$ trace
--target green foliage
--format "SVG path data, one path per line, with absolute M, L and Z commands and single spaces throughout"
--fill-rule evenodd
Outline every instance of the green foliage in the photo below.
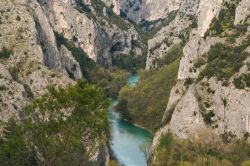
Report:
M 10 50 L 6 48 L 2 48 L 4 49 L 0 52 L 0 59 L 4 59 L 8 58 L 14 53 L 13 50 Z
M 197 69 L 206 64 L 206 60 L 203 58 L 198 58 L 194 63 L 194 68 L 196 68 Z
M 140 37 L 141 42 L 138 42 L 134 41 L 132 44 L 134 46 L 142 48 L 142 56 L 136 56 L 132 53 L 129 54 L 131 55 L 126 56 L 122 56 L 112 57 L 113 64 L 121 69 L 132 70 L 146 67 L 145 66 L 146 59 L 147 53 L 147 49 L 145 45 L 146 45 L 148 40 L 153 37 L 147 33 L 143 31 L 142 30 L 138 25 L 123 18 L 122 17 L 115 14 L 112 9 L 112 5 L 111 7 L 106 6 L 105 3 L 100 0 L 95 0 L 91 1 L 94 8 L 95 8 L 96 14 L 96 15 L 92 13 L 90 9 L 81 2 L 81 0 L 77 0 L 76 3 L 77 3 L 77 7 L 80 12 L 84 12 L 90 19 L 94 19 L 95 21 L 101 25 L 105 23 L 103 20 L 105 20 L 111 25 L 116 25 L 122 30 L 126 31 L 132 27 L 133 25 L 136 29 Z M 62 44 L 63 44 L 69 49 L 72 51 L 71 47 L 73 46 L 72 43 L 65 44 L 65 40 L 66 42 L 70 42 L 64 39 Z M 84 62 L 88 64 L 89 61 L 85 58 L 82 57 L 80 62 Z M 107 16 L 103 14 L 103 10 L 104 6 L 106 8 Z M 74 55 L 72 56 L 78 57 L 80 56 Z M 145 44 L 141 44 L 142 41 Z M 86 64 L 81 66 L 86 66 Z M 79 50 L 77 52 L 78 55 L 79 51 Z M 87 68 L 89 67 L 87 64 Z M 75 58 L 78 59 L 80 58 Z
M 170 22 L 174 20 L 177 14 L 177 11 L 173 11 L 169 13 L 165 18 L 149 22 L 144 20 L 144 22 L 143 22 L 138 25 L 137 25 L 144 33 L 148 34 L 149 37 L 153 37 L 158 31 L 162 29 L 162 27 L 164 27 L 168 25 L 169 25 Z M 153 26 L 153 28 L 149 29 L 149 27 L 150 27 Z M 145 29 L 147 30 L 142 30 Z
M 240 166 L 250 166 L 250 160 L 245 160 L 247 161 L 243 161 Z
M 48 92 L 41 97 L 35 100 L 24 109 L 25 117 L 21 124 L 16 124 L 13 122 L 9 122 L 0 143 L 0 163 L 7 163 L 3 165 L 85 165 L 89 165 L 88 160 L 96 145 L 96 141 L 100 142 L 105 141 L 108 134 L 108 124 L 106 110 L 109 104 L 109 102 L 105 99 L 101 90 L 84 82 L 79 82 L 74 86 L 72 85 L 65 89 L 52 87 L 48 87 Z
M 11 70 L 10 68 L 10 73 L 13 79 L 14 80 L 18 82 L 19 82 L 18 74 L 19 74 L 22 68 L 24 63 L 20 61 L 21 62 L 18 62 Z
M 213 121 L 212 119 L 215 115 L 216 114 L 212 111 L 207 112 L 209 113 L 202 113 L 202 115 L 203 119 L 206 124 L 210 124 L 214 122 Z
M 110 161 L 108 166 L 119 166 L 119 163 L 117 161 L 113 160 Z
M 142 22 L 138 24 L 134 23 L 132 20 L 127 17 L 126 12 L 125 14 L 122 10 L 121 12 L 121 16 L 123 19 L 127 19 L 131 25 L 133 25 L 138 33 L 143 43 L 146 44 L 149 39 L 153 38 L 153 37 L 162 27 L 166 26 L 176 17 L 177 13 L 177 11 L 174 11 L 170 12 L 166 18 L 153 21 L 149 22 L 149 21 L 142 20 Z M 148 28 L 151 27 L 152 27 L 153 25 L 153 28 Z
M 127 81 L 128 73 L 119 69 L 135 70 L 136 68 L 140 68 L 144 67 L 145 61 L 142 56 L 140 57 L 135 57 L 134 55 L 126 56 L 122 56 L 121 60 L 115 59 L 113 59 L 113 63 L 114 65 L 119 67 L 120 69 L 115 68 L 111 69 L 108 69 L 102 66 L 97 64 L 92 60 L 88 57 L 86 53 L 82 51 L 82 49 L 75 47 L 73 42 L 71 42 L 65 39 L 62 35 L 58 34 L 56 34 L 57 38 L 57 42 L 59 46 L 63 43 L 72 53 L 72 54 L 79 63 L 84 76 L 90 83 L 95 84 L 103 88 L 103 89 L 105 93 L 108 97 L 115 98 L 118 96 L 118 92 L 120 91 L 121 87 L 125 86 Z
M 7 88 L 5 85 L 0 85 L 0 91 L 4 91 L 8 89 Z
M 21 21 L 21 17 L 19 16 L 17 16 L 16 19 L 17 21 Z
M 191 26 L 191 28 L 197 28 L 198 26 L 197 20 L 193 20 Z
M 23 126 L 16 124 L 15 120 L 10 120 L 4 129 L 3 137 L 0 138 L 0 161 L 1 165 L 23 166 L 26 166 L 24 165 L 30 166 L 37 165 L 36 160 L 31 150 L 27 147 L 25 142 L 24 135 Z
M 158 149 L 165 148 L 168 150 L 172 149 L 171 148 L 172 143 L 173 144 L 174 139 L 171 133 L 169 131 L 168 133 L 162 136 L 160 140 L 160 142 L 158 146 Z
M 192 78 L 187 78 L 184 83 L 185 86 L 189 86 L 190 85 L 194 83 L 192 82 L 194 82 Z
M 188 16 L 190 20 L 191 22 L 192 20 L 192 23 L 190 27 L 193 29 L 193 28 L 197 28 L 198 26 L 198 22 L 197 18 L 192 15 L 188 15 Z
M 125 119 L 129 120 L 130 122 L 132 119 L 132 115 L 131 117 L 130 113 L 128 109 L 128 105 L 127 107 L 128 103 L 127 100 L 121 99 L 123 100 L 120 100 L 118 105 L 117 105 L 115 109 L 119 111 L 121 116 Z
M 247 87 L 250 88 L 250 72 L 249 74 L 245 75 L 244 79 L 242 80 L 244 80 Z
M 242 81 L 242 77 L 238 77 L 240 78 L 234 78 L 234 81 L 233 82 L 236 88 L 240 89 L 244 89 L 245 85 L 244 87 L 244 82 Z
M 107 96 L 108 97 L 113 98 L 117 98 L 120 90 L 123 87 L 127 84 L 127 79 L 129 75 L 130 74 L 122 70 L 114 68 L 112 69 L 108 69 L 101 67 L 96 67 L 95 69 L 90 72 L 90 83 L 95 84 L 102 88 Z
M 241 36 L 242 35 L 244 35 L 247 31 L 248 25 L 240 25 L 242 24 L 234 26 L 233 30 L 232 28 L 230 34 L 225 33 L 226 41 L 232 44 L 233 43 L 235 43 L 237 38 Z
M 91 2 L 93 7 L 94 7 L 96 14 L 92 13 L 91 9 L 87 6 L 80 0 L 76 0 L 77 8 L 80 12 L 85 13 L 85 15 L 91 19 L 92 19 L 101 25 L 105 24 L 106 23 L 102 20 L 106 20 L 109 24 L 113 24 L 117 25 L 120 29 L 125 31 L 129 29 L 132 26 L 124 20 L 119 16 L 115 14 L 111 8 L 107 6 L 106 5 L 103 1 L 99 0 L 92 0 Z M 103 9 L 106 8 L 107 16 L 105 14 L 104 16 Z
M 123 109 L 129 111 L 125 114 L 130 115 L 131 121 L 143 126 L 149 129 L 154 130 L 159 126 L 164 112 L 167 106 L 166 100 L 168 101 L 171 89 L 175 84 L 177 80 L 177 74 L 179 66 L 179 59 L 174 61 L 174 62 L 159 69 L 147 71 L 139 72 L 140 81 L 139 81 L 138 85 L 134 88 L 127 86 L 121 89 L 119 96 L 119 100 L 122 101 L 122 100 L 127 101 L 126 108 Z
M 132 71 L 136 71 L 138 69 L 145 68 L 146 56 L 137 56 L 133 54 L 131 54 L 129 55 L 113 56 L 112 59 L 113 66 L 114 65 L 120 68 L 121 69 Z
M 210 132 L 201 131 L 196 133 L 194 137 L 185 140 L 173 137 L 170 132 L 164 135 L 160 138 L 160 143 L 157 148 L 155 154 L 155 161 L 153 166 L 210 166 L 230 166 L 244 164 L 249 164 L 250 155 L 249 151 L 250 145 L 246 140 L 233 140 L 228 143 L 224 143 L 222 139 L 218 136 L 217 136 Z
M 215 18 L 210 26 L 210 30 L 207 33 L 212 36 L 215 36 L 220 34 L 225 31 L 234 27 L 234 22 L 235 12 L 238 2 L 234 2 L 230 3 L 226 2 L 224 3 L 224 7 L 221 11 L 218 18 Z
M 161 67 L 163 66 L 171 63 L 177 59 L 182 56 L 183 52 L 183 48 L 182 48 L 181 44 L 177 44 L 173 46 L 164 54 L 162 59 L 158 59 L 154 62 L 159 66 L 157 67 Z
M 236 88 L 240 89 L 244 89 L 246 87 L 250 88 L 250 73 L 246 74 L 244 74 L 237 78 L 236 79 L 235 77 L 233 82 Z
M 243 64 L 243 62 L 249 54 L 245 52 L 243 52 L 244 48 L 246 48 L 245 42 L 243 42 L 241 46 L 233 48 L 232 47 L 221 44 L 217 44 L 211 47 L 208 53 L 208 57 L 207 64 L 204 70 L 200 73 L 199 77 L 199 81 L 200 80 L 205 77 L 206 77 L 210 78 L 214 76 L 219 80 L 226 82 L 228 81 L 231 76 L 235 73 L 239 71 L 240 68 Z

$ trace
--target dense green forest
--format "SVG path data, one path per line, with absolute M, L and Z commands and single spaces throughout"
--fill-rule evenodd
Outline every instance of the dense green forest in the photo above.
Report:
M 3 134 L 0 139 L 0 165 L 52 165 L 89 165 L 96 164 L 88 161 L 91 154 L 96 151 L 96 144 L 101 144 L 107 142 L 108 134 L 107 108 L 109 104 L 109 100 L 106 100 L 102 90 L 86 83 L 87 82 L 80 81 L 75 85 L 71 85 L 65 89 L 61 88 L 49 87 L 48 92 L 41 97 L 31 102 L 24 110 L 22 118 L 20 123 L 13 120 L 10 120 L 6 125 L 4 129 Z

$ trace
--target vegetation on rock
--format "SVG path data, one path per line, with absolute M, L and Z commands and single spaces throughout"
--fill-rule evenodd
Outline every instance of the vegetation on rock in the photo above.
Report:
M 238 0 L 231 2 L 227 2 L 225 1 L 223 6 L 225 7 L 221 10 L 221 11 L 218 17 L 219 18 L 214 18 L 214 19 L 211 25 L 210 24 L 210 28 L 206 35 L 209 35 L 214 36 L 219 35 L 227 30 L 232 29 L 234 26 L 235 10 L 239 2 L 239 0 Z
M 222 138 L 216 135 L 211 131 L 205 132 L 201 130 L 198 131 L 196 136 L 192 137 L 192 136 L 188 139 L 184 140 L 179 138 L 175 138 L 170 132 L 162 136 L 160 140 L 160 143 L 156 150 L 156 161 L 154 166 L 202 166 L 221 166 L 246 165 L 249 163 L 250 155 L 250 150 L 249 152 L 250 144 L 245 139 L 239 140 L 233 140 L 230 142 L 224 142 Z
M 132 53 L 129 55 L 125 55 L 127 56 L 122 55 L 120 56 L 116 56 L 112 57 L 112 59 L 113 65 L 114 65 L 120 68 L 121 69 L 127 70 L 130 71 L 134 71 L 138 69 L 142 69 L 146 67 L 145 66 L 146 56 L 136 56 Z
M 96 63 L 91 59 L 88 56 L 82 49 L 75 46 L 73 42 L 68 40 L 64 38 L 61 34 L 55 33 L 57 42 L 57 44 L 60 48 L 61 45 L 63 45 L 71 52 L 73 56 L 80 65 L 81 70 L 84 76 L 84 77 L 88 78 L 89 74 L 90 71 L 96 67 Z
M 162 58 L 158 59 L 156 59 L 154 63 L 156 63 L 158 67 L 162 67 L 169 64 L 175 60 L 179 57 L 181 57 L 183 53 L 183 48 L 181 44 L 177 44 L 175 45 L 174 45 L 168 50 L 166 52 L 163 56 Z
M 2 59 L 9 58 L 13 53 L 13 51 L 6 48 L 2 48 L 4 49 L 0 52 L 0 59 L 1 59 L 4 58 Z
M 199 80 L 205 77 L 210 78 L 214 76 L 219 80 L 224 82 L 226 85 L 228 81 L 236 72 L 239 72 L 239 69 L 243 66 L 243 62 L 249 55 L 249 53 L 244 52 L 245 48 L 247 47 L 250 40 L 250 36 L 248 36 L 247 40 L 245 40 L 242 44 L 242 45 L 236 47 L 232 47 L 220 43 L 213 46 L 211 48 L 207 54 L 207 64 L 205 68 L 200 74 L 199 76 Z
M 89 161 L 90 155 L 97 151 L 96 144 L 100 144 L 105 141 L 108 134 L 108 124 L 106 112 L 109 103 L 105 98 L 101 90 L 93 86 L 81 81 L 74 86 L 72 85 L 65 89 L 52 87 L 48 87 L 48 92 L 28 105 L 24 110 L 24 115 L 20 124 L 11 120 L 4 129 L 3 135 L 0 139 L 0 163 L 4 165 L 79 165 L 92 164 Z

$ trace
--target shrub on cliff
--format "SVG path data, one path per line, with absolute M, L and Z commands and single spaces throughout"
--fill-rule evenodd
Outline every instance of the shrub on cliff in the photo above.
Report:
M 244 52 L 244 48 L 246 48 L 246 46 L 245 42 L 249 43 L 248 42 L 249 39 L 243 42 L 241 46 L 235 47 L 234 48 L 223 44 L 217 44 L 211 47 L 207 55 L 208 55 L 207 59 L 207 64 L 204 70 L 200 73 L 199 78 L 200 79 L 204 78 L 205 77 L 210 78 L 215 76 L 217 79 L 226 82 L 232 77 L 234 73 L 238 72 L 241 66 L 242 67 L 243 66 L 243 62 L 249 54 L 249 53 Z
M 4 49 L 0 52 L 0 59 L 5 58 L 9 58 L 13 53 L 13 51 L 6 48 L 2 48 Z

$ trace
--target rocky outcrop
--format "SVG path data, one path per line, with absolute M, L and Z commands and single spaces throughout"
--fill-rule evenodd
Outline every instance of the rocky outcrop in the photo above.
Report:
M 154 21 L 160 19 L 165 18 L 167 14 L 173 11 L 178 10 L 180 6 L 181 0 L 157 0 L 159 1 L 151 0 L 143 0 L 139 1 L 135 0 L 118 0 L 120 1 L 112 0 L 101 0 L 104 1 L 107 5 L 112 7 L 114 12 L 119 15 L 120 14 L 120 10 L 127 15 L 127 17 L 137 23 L 140 22 L 144 20 L 150 21 Z
M 194 65 L 197 60 L 198 59 L 203 57 L 201 56 L 205 56 L 205 53 L 207 53 L 212 45 L 215 45 L 216 43 L 223 42 L 223 40 L 218 38 L 209 38 L 206 40 L 198 35 L 193 36 L 191 35 L 189 42 L 186 44 L 183 50 L 183 57 L 181 58 L 180 65 L 178 73 L 178 79 L 180 80 L 184 80 L 188 78 L 197 78 L 201 70 L 202 71 L 204 68 L 204 66 L 200 68 L 196 69 L 194 66 Z
M 6 69 L 4 65 L 0 64 L 0 123 L 2 122 L 6 122 L 11 118 L 20 119 L 21 117 L 21 108 L 25 106 L 28 101 L 27 98 L 25 90 L 22 84 L 19 83 L 14 81 L 8 70 Z
M 51 0 L 53 1 L 48 1 L 46 4 L 42 3 L 42 7 L 46 14 L 54 30 L 60 34 L 62 34 L 65 38 L 73 41 L 88 54 L 89 57 L 95 61 L 97 61 L 97 51 L 95 48 L 95 43 L 98 31 L 97 30 L 97 25 L 89 18 L 85 15 L 79 12 L 76 8 L 76 3 L 73 1 L 69 1 Z
M 82 48 L 85 53 L 94 61 L 106 66 L 112 66 L 112 56 L 117 54 L 122 55 L 128 55 L 132 49 L 132 41 L 137 34 L 137 33 L 132 27 L 130 30 L 126 31 L 119 29 L 117 25 L 113 24 L 108 21 L 108 16 L 105 11 L 102 17 L 96 13 L 100 11 L 95 11 L 95 5 L 90 2 L 84 1 L 83 4 L 76 1 L 67 1 L 53 0 L 46 3 L 40 1 L 40 3 L 52 26 L 53 30 L 62 35 L 67 39 L 74 42 L 75 46 Z M 86 11 L 82 10 L 82 8 L 89 9 Z M 106 9 L 104 5 L 102 10 Z
M 246 18 L 250 16 L 250 2 L 247 0 L 242 0 L 236 9 L 235 21 L 234 22 L 235 25 L 243 23 L 246 19 Z
M 196 38 L 202 38 L 207 30 L 209 29 L 209 26 L 213 19 L 218 16 L 221 9 L 222 0 L 214 0 L 209 3 L 204 0 L 199 1 L 195 0 L 189 1 L 191 0 L 182 0 L 180 4 L 179 10 L 176 15 L 175 19 L 170 22 L 169 25 L 164 26 L 153 38 L 148 41 L 148 53 L 146 65 L 147 69 L 155 67 L 153 63 L 155 59 L 162 59 L 162 52 L 164 52 L 172 45 L 181 42 L 179 41 L 187 40 L 191 41 Z M 189 39 L 190 36 L 193 39 Z M 167 47 L 165 46 L 167 43 Z
M 18 0 L 14 1 L 0 1 L 0 9 L 1 13 L 0 20 L 0 102 L 0 133 L 5 122 L 12 118 L 20 121 L 23 117 L 22 109 L 32 100 L 39 97 L 47 92 L 47 87 L 50 85 L 65 87 L 71 84 L 75 84 L 74 79 L 84 79 L 79 64 L 74 58 L 69 50 L 63 44 L 59 49 L 54 31 L 62 32 L 68 39 L 75 40 L 73 31 L 80 32 L 81 31 L 86 32 L 84 38 L 79 38 L 85 42 L 94 42 L 85 44 L 91 48 L 87 48 L 91 56 L 92 48 L 96 49 L 107 45 L 101 43 L 95 42 L 96 36 L 92 40 L 86 40 L 85 37 L 90 38 L 92 31 L 97 34 L 102 35 L 103 40 L 102 42 L 106 41 L 106 37 L 92 20 L 81 14 L 75 9 L 73 11 L 73 6 L 68 6 L 69 9 L 64 8 L 66 12 L 73 12 L 66 14 L 72 15 L 71 21 L 76 24 L 68 29 L 68 23 L 64 22 L 64 18 L 60 15 L 61 9 L 59 1 L 52 4 L 52 1 L 40 0 L 39 1 L 33 0 Z M 95 154 L 99 154 L 93 160 L 104 163 L 109 159 L 106 145 L 101 145 L 99 140 L 93 140 L 97 142 Z M 58 4 L 55 8 L 56 16 L 52 21 L 52 16 L 41 4 L 45 5 L 50 4 L 53 5 Z M 80 47 L 85 48 L 79 44 L 78 38 L 76 42 Z M 99 47 L 94 44 L 101 44 Z M 61 27 L 57 27 L 60 22 Z M 82 24 L 86 26 L 81 27 Z
M 205 0 L 201 0 L 199 3 L 199 7 L 197 12 L 196 14 L 197 16 L 198 28 L 197 28 L 199 36 L 203 37 L 206 32 L 209 28 L 209 26 L 213 19 L 218 16 L 222 6 L 223 0 L 210 0 L 209 3 Z
M 0 52 L 4 50 L 9 50 L 9 57 L 5 58 L 1 57 L 1 78 L 3 89 L 0 93 L 1 95 L 1 103 L 4 109 L 3 114 L 1 117 L 1 121 L 6 121 L 10 118 L 21 119 L 21 109 L 33 98 L 39 96 L 45 92 L 46 92 L 46 87 L 51 84 L 65 86 L 72 82 L 67 75 L 60 73 L 62 70 L 60 55 L 56 45 L 53 31 L 49 25 L 38 3 L 29 2 L 29 7 L 25 1 L 1 1 L 0 9 L 2 12 L 1 21 Z M 47 50 L 43 50 L 45 45 Z
M 61 55 L 63 68 L 64 68 L 69 76 L 74 79 L 79 80 L 79 79 L 83 79 L 83 77 L 79 63 L 75 60 L 70 51 L 69 51 L 63 44 L 60 49 L 60 53 Z
M 114 0 L 102 0 L 108 7 L 112 8 L 112 9 L 114 12 L 115 13 L 118 15 L 120 15 L 121 6 L 120 5 L 120 1 Z
M 195 133 L 197 129 L 206 127 L 201 114 L 198 110 L 199 110 L 199 104 L 198 100 L 195 95 L 195 86 L 192 86 L 187 90 L 186 94 L 181 97 L 179 101 L 174 110 L 170 123 L 170 131 L 178 136 L 182 138 L 187 138 L 188 134 L 193 134 Z
M 249 88 L 237 89 L 233 83 L 234 78 L 240 75 L 249 73 L 249 68 L 247 65 L 249 61 L 249 57 L 246 58 L 239 72 L 234 74 L 229 80 L 228 85 L 223 84 L 223 82 L 213 77 L 209 79 L 205 78 L 201 80 L 198 79 L 200 72 L 204 70 L 206 63 L 196 68 L 194 66 L 198 59 L 207 57 L 206 53 L 210 50 L 211 47 L 217 43 L 221 43 L 228 44 L 226 38 L 223 38 L 223 34 L 219 37 L 213 37 L 209 36 L 203 37 L 214 17 L 218 16 L 220 11 L 223 7 L 223 2 L 219 0 L 220 1 L 213 1 L 208 4 L 200 0 L 196 13 L 197 23 L 197 27 L 189 32 L 189 38 L 184 47 L 180 63 L 178 75 L 178 82 L 172 89 L 165 114 L 162 121 L 163 127 L 156 132 L 153 142 L 152 151 L 158 146 L 161 136 L 170 131 L 176 136 L 182 138 L 187 138 L 191 135 L 195 135 L 197 130 L 201 129 L 205 131 L 210 130 L 219 135 L 224 135 L 231 137 L 242 138 L 245 134 L 250 132 L 249 122 L 250 104 L 249 106 L 250 95 Z M 248 7 L 248 2 L 242 0 L 236 9 L 234 24 L 243 24 L 249 21 L 248 17 L 249 11 Z M 241 45 L 239 44 L 249 35 L 249 24 L 245 24 L 244 26 L 248 26 L 247 32 L 237 36 L 236 44 L 230 46 Z M 191 78 L 194 81 L 189 85 L 185 84 L 186 80 Z M 148 68 L 150 68 L 152 64 L 148 63 Z M 245 50 L 249 52 L 249 47 Z M 149 41 L 153 43 L 153 39 Z M 159 33 L 162 32 L 163 28 Z
M 37 40 L 41 46 L 44 54 L 44 63 L 50 68 L 52 68 L 62 71 L 62 65 L 60 59 L 59 50 L 58 52 L 55 36 L 52 27 L 51 27 L 49 22 L 38 2 L 35 0 L 29 2 L 29 5 L 32 11 L 31 13 L 32 13 L 35 23 L 37 32 Z
M 190 135 L 194 134 L 200 128 L 204 129 L 209 128 L 204 119 L 207 113 L 209 113 L 212 109 L 214 114 L 211 118 L 212 121 L 210 125 L 212 125 L 215 132 L 219 134 L 229 133 L 239 138 L 249 131 L 249 113 L 250 104 L 249 106 L 250 93 L 245 90 L 239 90 L 232 87 L 227 87 L 223 86 L 221 82 L 218 83 L 215 79 L 211 79 L 208 81 L 205 80 L 196 85 L 196 84 L 190 86 L 186 92 L 182 96 L 174 95 L 170 95 L 178 99 L 174 103 L 170 102 L 168 108 L 175 104 L 173 113 L 171 117 L 170 126 L 166 125 L 162 130 L 165 128 L 169 128 L 171 132 L 182 138 L 186 138 Z M 169 109 L 167 109 L 166 114 L 168 113 Z

